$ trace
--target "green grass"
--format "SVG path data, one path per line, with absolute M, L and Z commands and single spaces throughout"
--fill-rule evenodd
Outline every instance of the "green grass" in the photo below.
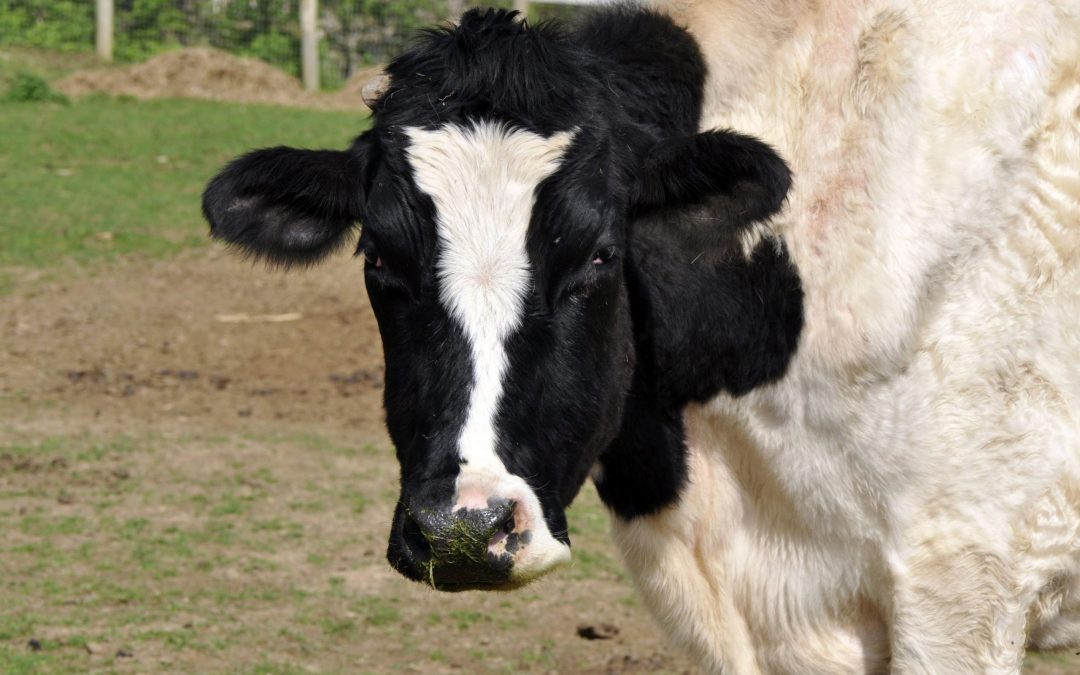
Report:
M 157 258 L 209 242 L 200 211 L 200 195 L 206 183 L 223 164 L 236 155 L 252 148 L 282 144 L 304 147 L 345 147 L 367 124 L 363 114 L 330 112 L 188 100 L 133 101 L 98 97 L 65 105 L 54 103 L 0 103 L 4 129 L 0 136 L 0 193 L 5 195 L 4 208 L 0 210 L 0 266 L 48 267 L 67 260 L 82 264 L 106 262 L 131 254 Z M 0 290 L 12 285 L 0 279 Z
M 350 528 L 355 490 L 376 481 L 341 459 L 338 448 L 330 444 L 312 450 L 285 440 L 279 444 L 291 452 L 311 452 L 310 477 L 326 487 L 326 505 L 294 511 L 274 490 L 281 484 L 289 494 L 303 494 L 301 482 L 271 468 L 266 461 L 279 455 L 278 444 L 234 445 L 213 471 L 202 468 L 203 460 L 184 460 L 186 451 L 216 455 L 220 440 L 150 434 L 138 437 L 78 435 L 15 439 L 0 443 L 0 531 L 7 533 L 0 547 L 0 673 L 84 672 L 123 664 L 114 654 L 121 649 L 133 651 L 142 669 L 158 670 L 156 659 L 225 653 L 244 659 L 263 652 L 258 621 L 244 621 L 245 612 L 275 613 L 277 626 L 306 625 L 309 629 L 295 636 L 297 650 L 320 654 L 326 644 L 349 644 L 370 630 L 388 630 L 402 620 L 398 602 L 393 596 L 359 595 L 324 567 L 331 563 L 350 571 L 358 562 Z M 275 655 L 261 662 L 239 663 L 230 672 L 292 672 L 288 660 Z M 307 538 L 306 529 L 331 517 L 341 520 L 318 538 Z M 104 494 L 114 499 L 102 509 L 93 506 Z M 58 501 L 60 493 L 75 495 L 74 501 Z M 191 500 L 192 493 L 206 495 L 206 500 Z M 309 582 L 318 573 L 326 584 Z

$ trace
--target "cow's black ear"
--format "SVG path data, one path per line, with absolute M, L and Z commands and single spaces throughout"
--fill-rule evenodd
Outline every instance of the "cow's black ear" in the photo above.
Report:
M 224 241 L 255 257 L 277 265 L 310 264 L 320 260 L 341 245 L 360 218 L 365 198 L 365 175 L 372 153 L 366 139 L 362 136 L 347 151 L 303 150 L 285 147 L 266 148 L 248 153 L 231 162 L 210 182 L 203 195 L 203 213 L 210 225 L 211 236 Z
M 640 180 L 633 208 L 638 212 L 645 212 L 653 209 L 702 203 L 718 196 L 725 196 L 733 219 L 748 222 L 764 219 L 780 210 L 791 184 L 791 174 L 786 164 L 771 147 L 757 139 L 731 131 L 717 130 L 659 141 L 646 155 L 640 173 Z
M 648 379 L 659 406 L 677 409 L 691 401 L 705 401 L 723 391 L 740 396 L 783 375 L 795 351 L 803 322 L 803 295 L 798 272 L 783 242 L 763 220 L 780 210 L 791 182 L 789 171 L 780 157 L 761 141 L 729 132 L 710 132 L 660 143 L 645 162 L 636 205 L 630 217 L 630 251 L 627 273 L 637 341 L 640 374 Z

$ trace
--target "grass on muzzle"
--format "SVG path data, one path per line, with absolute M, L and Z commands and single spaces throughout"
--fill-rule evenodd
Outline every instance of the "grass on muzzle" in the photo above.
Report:
M 331 112 L 191 100 L 162 100 L 148 101 L 95 97 L 64 104 L 55 102 L 0 102 L 0 193 L 5 201 L 0 212 L 0 266 L 46 267 L 69 261 L 87 265 L 135 255 L 157 258 L 208 242 L 206 225 L 200 213 L 200 196 L 208 180 L 231 158 L 250 149 L 274 145 L 343 148 L 367 126 L 365 113 Z M 50 98 L 39 77 L 20 76 L 20 97 Z

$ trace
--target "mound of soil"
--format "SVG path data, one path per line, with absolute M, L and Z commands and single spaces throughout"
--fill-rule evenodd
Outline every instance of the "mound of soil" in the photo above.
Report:
M 363 70 L 352 78 L 341 91 L 327 94 L 305 92 L 299 80 L 260 60 L 236 56 L 214 48 L 198 47 L 163 53 L 143 63 L 129 66 L 97 68 L 77 72 L 54 83 L 56 90 L 73 97 L 97 93 L 130 96 L 140 99 L 159 98 L 195 98 L 330 109 L 366 110 L 359 92 L 371 74 Z

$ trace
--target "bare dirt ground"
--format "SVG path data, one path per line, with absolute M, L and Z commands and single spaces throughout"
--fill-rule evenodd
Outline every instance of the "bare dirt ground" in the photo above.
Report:
M 668 646 L 635 597 L 606 533 L 606 517 L 590 487 L 571 514 L 576 563 L 548 580 L 514 594 L 439 594 L 399 578 L 382 559 L 397 487 L 396 464 L 381 422 L 382 351 L 356 261 L 343 254 L 317 270 L 270 272 L 213 247 L 166 262 L 125 262 L 92 273 L 66 272 L 62 282 L 35 281 L 29 272 L 18 279 L 16 292 L 0 298 L 0 528 L 7 533 L 0 549 L 0 662 L 14 672 L 110 670 L 129 672 L 531 672 L 600 673 L 692 672 L 686 659 Z M 590 629 L 605 640 L 579 637 Z
M 313 428 L 328 426 L 381 440 L 381 343 L 364 295 L 360 268 L 347 254 L 316 270 L 287 273 L 267 270 L 217 248 L 172 261 L 148 264 L 122 263 L 89 277 L 71 279 L 0 299 L 6 360 L 1 386 L 29 407 L 20 425 L 44 433 L 90 430 L 103 433 L 125 432 L 133 420 L 156 430 L 242 430 L 270 422 Z M 64 416 L 33 413 L 43 398 L 63 402 Z
M 298 79 L 258 59 L 239 57 L 214 48 L 201 47 L 182 49 L 161 54 L 139 64 L 115 67 L 100 67 L 80 70 L 57 81 L 52 85 L 60 92 L 73 97 L 95 94 L 129 96 L 140 99 L 159 98 L 190 98 L 294 106 L 319 109 L 366 110 L 360 90 L 380 68 L 376 67 L 357 72 L 336 92 L 306 93 Z

